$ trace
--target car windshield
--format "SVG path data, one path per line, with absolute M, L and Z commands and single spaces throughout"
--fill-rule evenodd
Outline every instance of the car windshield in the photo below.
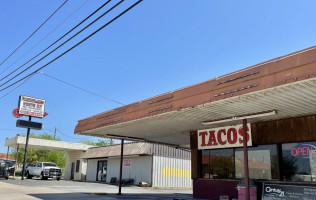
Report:
M 52 163 L 43 163 L 43 165 L 44 167 L 49 166 L 57 167 L 56 166 L 56 164 Z

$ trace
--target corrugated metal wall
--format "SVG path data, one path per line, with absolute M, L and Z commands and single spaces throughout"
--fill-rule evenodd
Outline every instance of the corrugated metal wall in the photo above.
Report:
M 97 173 L 97 164 L 99 160 L 107 160 L 105 159 L 88 159 L 87 162 L 87 168 L 86 177 L 86 181 L 96 181 Z
M 171 187 L 186 188 L 192 188 L 191 171 L 191 160 L 185 159 L 180 159 L 167 157 L 157 156 L 153 156 L 153 182 L 152 186 L 155 187 L 168 187 L 173 188 Z
M 182 159 L 191 159 L 191 154 L 190 150 L 179 149 L 174 147 L 169 146 L 160 144 L 152 144 L 152 152 L 150 152 L 151 154 L 160 156 L 169 157 L 177 158 Z
M 151 173 L 152 157 L 150 156 L 139 156 L 135 157 L 124 157 L 124 160 L 128 159 L 131 160 L 131 166 L 129 167 L 123 167 L 122 174 L 122 179 L 134 178 L 134 184 L 138 184 L 140 182 L 147 182 L 147 183 L 151 184 Z M 119 158 L 110 158 L 112 159 L 108 159 L 108 171 L 107 182 L 109 182 L 111 178 L 112 177 L 116 177 L 118 181 L 119 178 L 120 160 Z
M 136 156 L 134 157 L 124 157 L 124 160 L 128 159 L 131 160 L 131 166 L 129 167 L 123 167 L 122 176 L 123 179 L 132 178 L 134 179 L 134 184 L 137 184 L 142 181 L 151 184 L 151 175 L 152 157 L 150 156 Z M 111 177 L 116 177 L 117 181 L 119 179 L 120 159 L 121 158 L 106 158 L 102 159 L 88 159 L 88 163 L 86 180 L 89 181 L 96 181 L 97 167 L 98 160 L 99 161 L 107 160 L 107 173 L 106 182 L 110 182 Z

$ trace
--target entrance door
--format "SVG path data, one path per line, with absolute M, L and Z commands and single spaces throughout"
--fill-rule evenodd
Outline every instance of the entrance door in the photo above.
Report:
M 107 168 L 107 161 L 98 161 L 97 177 L 97 181 L 106 182 Z
M 71 173 L 70 180 L 74 180 L 74 174 L 75 166 L 75 162 L 72 162 L 71 165 Z

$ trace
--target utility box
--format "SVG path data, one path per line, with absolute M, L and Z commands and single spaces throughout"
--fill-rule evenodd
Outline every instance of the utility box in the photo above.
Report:
M 245 200 L 246 198 L 245 184 L 245 180 L 243 179 L 242 178 L 237 186 L 238 194 L 238 200 Z M 252 179 L 249 179 L 249 192 L 250 200 L 257 200 L 257 188 Z

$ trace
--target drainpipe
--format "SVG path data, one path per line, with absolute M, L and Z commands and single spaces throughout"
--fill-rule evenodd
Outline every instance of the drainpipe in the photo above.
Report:
M 244 162 L 244 169 L 245 187 L 245 200 L 250 200 L 249 191 L 249 175 L 248 160 L 248 156 L 247 139 L 247 119 L 243 119 L 243 144 Z
M 124 143 L 124 139 L 122 139 L 121 142 L 121 149 L 120 164 L 120 169 L 119 184 L 119 191 L 118 195 L 121 195 L 121 191 L 122 177 L 122 173 L 123 159 L 123 155 Z

